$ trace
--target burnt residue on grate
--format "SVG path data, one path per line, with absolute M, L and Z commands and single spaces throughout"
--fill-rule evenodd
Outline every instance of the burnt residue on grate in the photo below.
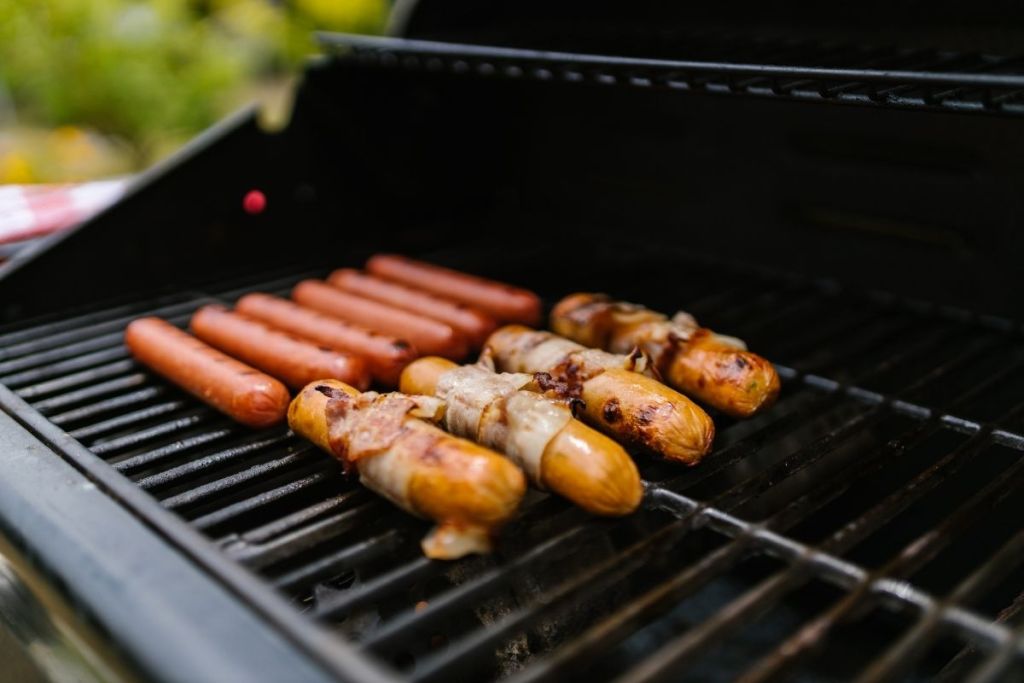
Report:
M 200 531 L 226 555 L 252 570 L 306 614 L 411 680 L 677 680 L 799 680 L 994 679 L 1021 663 L 1024 600 L 1022 465 L 1024 348 L 1016 328 L 876 295 L 859 297 L 828 286 L 747 272 L 724 277 L 717 266 L 697 263 L 678 272 L 678 288 L 647 304 L 686 308 L 710 327 L 739 336 L 777 363 L 786 384 L 779 404 L 751 421 L 736 422 L 720 416 L 715 450 L 698 468 L 680 469 L 639 456 L 647 490 L 642 511 L 626 519 L 596 520 L 552 497 L 533 492 L 494 555 L 445 564 L 424 559 L 417 546 L 425 526 L 342 476 L 340 465 L 281 427 L 253 433 L 208 409 L 130 361 L 120 340 L 124 325 L 138 315 L 155 313 L 184 326 L 193 309 L 211 300 L 231 301 L 244 289 L 286 291 L 289 279 L 105 310 L 0 335 L 0 381 L 89 450 Z M 612 281 L 630 282 L 636 300 L 646 288 L 645 273 L 624 273 Z

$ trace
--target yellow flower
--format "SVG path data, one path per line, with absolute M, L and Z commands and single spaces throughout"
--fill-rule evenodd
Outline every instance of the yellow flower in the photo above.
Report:
M 21 184 L 34 182 L 36 178 L 29 160 L 23 155 L 17 152 L 10 152 L 0 158 L 0 183 L 4 183 Z
M 382 30 L 385 21 L 388 4 L 383 0 L 296 0 L 295 6 L 316 23 L 318 28 L 341 31 L 363 31 Z

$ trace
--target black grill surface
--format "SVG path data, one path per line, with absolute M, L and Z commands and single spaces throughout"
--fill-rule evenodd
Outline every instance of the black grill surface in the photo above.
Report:
M 1013 676 L 1021 659 L 1024 628 L 1023 426 L 1024 347 L 1015 324 L 876 294 L 849 293 L 834 285 L 676 259 L 669 290 L 651 266 L 583 274 L 573 287 L 589 284 L 662 309 L 687 309 L 708 326 L 739 337 L 777 363 L 785 382 L 780 402 L 765 414 L 741 423 L 716 414 L 718 433 L 714 452 L 699 466 L 684 470 L 638 456 L 647 490 L 642 511 L 621 520 L 594 519 L 554 498 L 533 492 L 494 555 L 445 564 L 422 558 L 417 543 L 428 527 L 343 477 L 338 463 L 282 428 L 256 432 L 238 426 L 134 364 L 121 344 L 124 325 L 141 314 L 158 314 L 184 327 L 193 309 L 211 301 L 230 302 L 247 290 L 285 293 L 301 274 L 242 286 L 232 284 L 93 311 L 0 332 L 0 380 L 31 407 L 204 535 L 224 554 L 254 572 L 311 618 L 412 681 L 581 679 L 618 681 L 679 680 L 986 680 Z

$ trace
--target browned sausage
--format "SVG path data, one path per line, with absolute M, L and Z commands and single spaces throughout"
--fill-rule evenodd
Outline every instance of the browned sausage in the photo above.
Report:
M 364 358 L 374 378 L 379 382 L 390 387 L 397 386 L 401 371 L 418 356 L 415 349 L 409 342 L 380 334 L 304 307 L 282 298 L 260 293 L 253 293 L 242 297 L 236 304 L 236 310 L 277 328 L 339 351 L 352 353 Z
M 282 421 L 286 415 L 290 398 L 288 390 L 279 381 L 212 348 L 162 319 L 149 317 L 135 320 L 125 330 L 125 344 L 132 355 L 141 363 L 194 396 L 241 423 L 254 428 L 266 427 Z
M 535 326 L 541 322 L 541 301 L 537 295 L 527 290 L 396 255 L 375 255 L 366 264 L 367 270 L 376 275 L 403 283 L 472 306 L 502 322 L 512 322 Z
M 671 385 L 729 415 L 736 417 L 750 417 L 773 404 L 780 392 L 780 379 L 773 365 L 762 357 L 747 350 L 742 341 L 701 328 L 692 316 L 679 311 L 673 318 L 639 305 L 610 299 L 606 294 L 578 293 L 567 296 L 556 305 L 551 314 L 551 327 L 557 333 L 585 345 L 601 348 L 617 353 L 627 353 L 636 347 L 649 355 L 660 373 Z
M 474 552 L 489 552 L 498 529 L 512 518 L 526 490 L 526 479 L 518 467 L 495 452 L 446 433 L 424 420 L 435 420 L 443 406 L 437 399 L 371 392 L 362 394 L 341 382 L 314 382 L 299 393 L 288 411 L 290 428 L 343 462 L 347 471 L 356 470 L 363 484 L 409 512 L 436 521 L 438 526 L 420 543 L 426 555 L 434 559 L 455 559 Z
M 474 348 L 479 349 L 490 333 L 496 329 L 497 324 L 495 320 L 481 312 L 464 304 L 400 284 L 363 273 L 353 269 L 338 269 L 327 278 L 330 284 L 352 293 L 441 321 L 463 334 Z
M 298 284 L 292 291 L 292 298 L 300 304 L 376 331 L 410 341 L 419 352 L 459 360 L 468 353 L 468 346 L 464 337 L 450 326 L 435 320 L 404 311 L 382 303 L 344 292 L 321 281 L 307 280 Z
M 365 363 L 361 358 L 337 352 L 273 329 L 258 321 L 214 305 L 207 305 L 195 312 L 191 320 L 191 328 L 196 336 L 227 353 L 253 365 L 280 379 L 293 388 L 300 389 L 307 384 L 318 379 L 338 379 L 365 389 L 369 384 L 369 373 Z

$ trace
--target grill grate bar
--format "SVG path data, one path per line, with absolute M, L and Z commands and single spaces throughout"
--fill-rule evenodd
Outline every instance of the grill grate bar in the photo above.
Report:
M 401 534 L 395 530 L 389 530 L 377 536 L 349 545 L 344 548 L 278 577 L 272 581 L 273 585 L 280 590 L 289 592 L 320 579 L 335 575 L 347 569 L 358 567 L 381 558 L 386 554 L 393 552 L 401 543 Z
M 188 404 L 185 400 L 177 399 L 149 406 L 105 420 L 79 428 L 70 432 L 71 436 L 81 441 L 114 431 L 121 428 L 129 426 L 180 410 Z M 171 423 L 166 423 L 141 432 L 103 442 L 98 442 L 93 445 L 94 452 L 102 453 L 117 449 L 127 445 L 131 445 L 138 441 L 143 434 L 148 437 L 153 429 L 159 434 L 165 433 L 169 425 L 177 425 L 178 421 Z
M 325 470 L 323 462 L 316 462 L 315 467 L 321 470 L 276 487 L 272 489 L 204 515 L 192 520 L 192 524 L 198 529 L 205 530 L 223 523 L 231 519 L 250 512 L 286 497 L 296 494 L 335 475 L 333 467 Z
M 170 485 L 187 476 L 206 471 L 216 466 L 231 462 L 284 441 L 286 437 L 277 437 L 248 443 L 232 448 L 222 450 L 208 456 L 192 460 L 179 466 L 147 476 L 136 481 L 137 486 L 147 490 Z M 254 476 L 261 472 L 269 471 L 268 467 L 273 468 L 273 463 L 284 462 L 282 459 L 260 464 L 231 476 L 237 477 L 251 471 Z M 293 460 L 309 452 L 312 448 L 304 448 L 285 457 Z M 197 489 L 192 489 L 187 493 L 194 493 Z M 218 482 L 209 482 L 213 484 Z
M 365 490 L 359 487 L 317 502 L 311 505 L 245 532 L 240 537 L 242 542 L 260 544 L 282 534 L 287 533 L 316 518 L 339 507 L 353 503 L 358 503 L 367 497 Z M 224 539 L 223 543 L 236 542 L 239 536 L 234 535 L 228 539 Z
M 939 526 L 907 544 L 899 554 L 884 566 L 865 575 L 862 581 L 832 608 L 802 628 L 785 649 L 787 659 L 786 666 L 792 666 L 794 657 L 812 647 L 815 642 L 819 642 L 839 623 L 848 616 L 865 610 L 873 600 L 872 587 L 881 581 L 904 578 L 928 561 L 952 540 L 955 534 L 964 530 L 972 523 L 989 511 L 1010 491 L 1020 485 L 1024 471 L 1023 459 L 977 493 Z M 783 594 L 800 586 L 808 577 L 798 570 L 791 569 L 788 573 L 781 573 L 763 583 L 763 587 L 771 585 L 772 590 L 757 588 L 747 595 L 757 595 L 758 600 L 744 601 L 745 596 L 735 602 L 743 604 L 735 609 L 735 620 L 729 625 L 733 628 L 741 627 L 741 621 L 749 622 L 769 609 Z M 677 656 L 685 656 L 685 650 L 694 655 L 699 648 L 707 646 L 710 635 L 701 638 L 695 634 L 685 647 L 677 647 Z M 956 606 L 944 602 L 930 604 L 939 619 Z M 834 552 L 840 552 L 854 544 L 857 539 L 852 542 L 837 543 L 834 548 L 827 541 L 822 547 Z M 764 675 L 775 671 L 763 669 L 746 680 L 764 680 Z M 721 638 L 725 631 L 718 631 L 713 635 Z M 730 606 L 723 611 L 730 611 Z
M 127 354 L 123 345 L 116 346 L 85 354 L 39 367 L 35 367 L 12 375 L 0 376 L 0 382 L 15 389 L 24 384 L 38 383 L 47 380 L 60 377 L 66 373 L 85 369 L 118 360 L 123 360 Z
M 111 463 L 114 468 L 124 474 L 140 468 L 178 455 L 203 445 L 229 437 L 238 433 L 238 430 L 233 427 L 205 431 L 195 435 L 186 437 L 160 447 Z
M 750 669 L 743 677 L 747 682 L 772 680 L 778 676 L 779 672 L 794 666 L 799 657 L 809 652 L 812 640 L 818 640 L 819 632 L 816 627 L 807 627 L 783 643 Z M 870 470 L 879 470 L 887 457 L 904 455 L 941 427 L 941 420 L 934 419 L 918 424 L 913 430 L 888 443 L 881 451 L 884 459 L 870 458 L 879 464 L 871 466 Z M 833 544 L 841 550 L 855 544 L 872 532 L 858 527 L 874 512 L 868 523 L 875 525 L 884 524 L 887 518 L 876 509 L 869 511 L 837 532 L 824 545 Z M 932 469 L 946 465 L 960 451 L 983 448 L 985 441 L 976 435 L 973 441 L 966 442 L 952 453 L 933 465 Z M 828 486 L 821 486 L 819 491 L 828 491 L 828 498 L 836 498 L 853 484 L 850 474 L 843 473 L 839 480 L 844 482 L 843 486 L 830 490 Z M 909 488 L 914 488 L 928 482 L 929 471 L 925 471 L 910 483 Z M 802 504 L 802 499 L 797 499 L 775 517 L 779 519 L 792 513 L 793 509 Z M 870 473 L 866 471 L 855 476 L 859 478 Z
M 988 683 L 999 680 L 1000 676 L 1014 665 L 1014 659 L 1024 646 L 1024 630 L 1014 638 L 1004 643 L 992 653 L 990 657 L 979 664 L 966 678 L 967 683 Z
M 419 635 L 455 610 L 461 609 L 474 600 L 508 583 L 519 573 L 542 561 L 550 561 L 559 553 L 569 549 L 566 544 L 576 541 L 585 534 L 596 532 L 595 528 L 581 525 L 571 528 L 539 544 L 500 568 L 490 570 L 478 576 L 474 580 L 462 584 L 434 600 L 424 609 L 417 611 L 407 611 L 384 626 L 364 642 L 364 647 L 372 651 L 380 652 L 400 642 Z
M 390 594 L 416 581 L 422 580 L 442 570 L 445 566 L 445 562 L 432 560 L 420 554 L 410 561 L 400 566 L 362 584 L 357 588 L 331 596 L 318 602 L 313 612 L 315 616 L 322 618 L 337 618 L 363 606 L 375 602 L 382 596 Z
M 99 351 L 119 346 L 123 339 L 123 332 L 120 331 L 86 339 L 64 346 L 2 362 L 0 362 L 0 376 L 9 375 L 16 372 L 43 365 L 54 361 L 82 355 L 91 352 Z
M 131 432 L 121 436 L 103 438 L 90 445 L 90 450 L 97 455 L 104 455 L 134 447 L 155 439 L 184 430 L 213 418 L 212 414 L 204 408 L 199 408 L 185 413 L 170 421 L 161 423 L 147 428 Z
M 496 646 L 511 633 L 523 629 L 540 616 L 540 606 L 547 608 L 602 591 L 644 564 L 657 550 L 667 547 L 693 527 L 686 521 L 695 520 L 696 515 L 686 519 L 676 520 L 588 570 L 576 575 L 543 597 L 538 606 L 512 612 L 486 628 L 477 630 L 450 644 L 445 651 L 432 655 L 418 663 L 411 678 L 418 683 L 433 681 L 456 680 L 468 670 L 490 656 Z
M 357 524 L 363 522 L 367 515 L 379 511 L 381 502 L 374 500 L 323 519 L 278 538 L 259 545 L 230 545 L 225 548 L 229 555 L 253 568 L 261 568 L 335 538 L 349 531 Z
M 858 683 L 880 683 L 903 675 L 939 634 L 942 613 L 949 605 L 967 603 L 997 583 L 1024 560 L 1024 529 L 1003 545 L 996 554 L 959 584 L 933 611 L 925 612 L 914 626 L 881 657 L 876 660 L 858 679 Z
M 58 409 L 121 390 L 135 388 L 149 380 L 144 373 L 134 373 L 111 380 L 91 385 L 81 389 L 63 394 L 32 404 L 35 409 L 44 414 L 49 414 Z M 51 422 L 55 419 L 52 415 Z
M 746 522 L 718 509 L 706 507 L 682 495 L 662 490 L 663 503 L 668 507 L 675 507 L 680 514 L 698 513 L 710 527 L 733 538 L 749 535 L 768 553 L 790 563 L 790 569 L 764 582 L 759 588 L 752 590 L 707 622 L 678 638 L 665 644 L 620 680 L 633 682 L 659 679 L 685 661 L 704 641 L 720 634 L 724 629 L 736 626 L 737 622 L 748 618 L 754 610 L 765 606 L 782 594 L 783 584 L 810 575 L 826 580 L 847 591 L 852 590 L 865 583 L 889 604 L 921 610 L 937 609 L 937 601 L 907 582 L 885 578 L 870 579 L 867 571 L 824 550 L 816 549 L 780 535 L 760 524 Z M 1012 636 L 1006 627 L 983 619 L 959 607 L 949 606 L 943 612 L 943 621 L 974 641 L 987 646 L 1003 645 Z M 853 534 L 833 536 L 827 545 L 831 547 L 846 547 Z M 787 653 L 804 642 L 792 639 L 778 649 Z
M 26 386 L 15 392 L 22 398 L 29 401 L 37 397 L 53 393 L 77 386 L 88 385 L 98 380 L 121 375 L 134 369 L 136 364 L 131 359 L 123 359 L 80 372 L 74 373 L 52 380 L 33 385 Z
M 135 315 L 116 317 L 106 321 L 90 324 L 87 329 L 88 336 L 84 336 L 82 327 L 78 326 L 59 333 L 38 335 L 24 342 L 0 348 L 0 360 L 22 357 L 37 358 L 43 353 L 51 354 L 59 347 L 66 354 L 83 342 L 95 344 L 99 340 L 120 340 L 126 325 L 139 316 Z M 187 320 L 183 316 L 196 307 L 195 301 L 190 300 L 179 304 L 158 308 L 146 315 L 156 315 L 181 321 Z
M 66 412 L 49 416 L 50 421 L 57 425 L 62 426 L 129 406 L 134 406 L 161 396 L 167 391 L 161 386 L 153 386 L 113 397 L 91 404 L 70 410 Z
M 841 392 L 833 392 L 823 400 L 814 400 L 770 423 L 763 428 L 737 442 L 717 451 L 713 460 L 696 469 L 690 470 L 664 484 L 676 490 L 695 485 L 733 464 L 754 454 L 769 440 L 783 437 L 792 427 L 820 417 L 840 404 Z M 857 376 L 855 381 L 863 382 L 878 376 L 896 366 L 904 360 L 929 347 L 948 342 L 952 335 L 948 333 L 944 335 L 927 335 L 916 343 L 908 345 L 899 352 L 888 356 Z M 939 365 L 905 389 L 903 393 L 911 391 L 932 381 L 975 358 L 990 347 L 986 345 L 967 350 Z
M 51 337 L 69 330 L 94 329 L 95 326 L 114 318 L 122 320 L 125 324 L 136 317 L 152 311 L 160 311 L 167 307 L 172 308 L 184 299 L 188 299 L 188 292 L 183 292 L 170 297 L 159 298 L 147 304 L 133 303 L 111 307 L 70 317 L 61 316 L 57 319 L 30 326 L 26 328 L 0 334 L 0 346 L 14 345 L 33 339 Z

